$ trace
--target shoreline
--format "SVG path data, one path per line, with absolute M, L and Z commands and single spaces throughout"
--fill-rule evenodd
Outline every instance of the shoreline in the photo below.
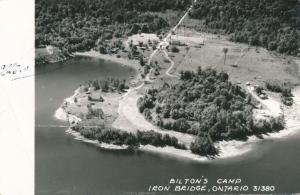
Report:
M 261 139 L 255 136 L 250 136 L 247 141 L 234 141 L 236 140 L 228 141 L 221 141 L 217 143 L 215 145 L 221 149 L 219 156 L 220 154 L 221 160 L 223 156 L 223 158 L 239 156 L 248 153 L 246 152 L 251 152 L 255 146 L 254 144 L 264 140 L 270 140 L 283 139 L 299 133 L 300 129 L 300 103 L 298 99 L 300 99 L 300 86 L 298 86 L 293 88 L 292 92 L 294 96 L 294 103 L 291 107 L 284 106 L 286 107 L 283 109 L 287 109 L 290 111 L 289 112 L 285 114 L 285 128 L 277 132 L 267 133 L 269 134 L 263 134 Z M 226 150 L 229 149 L 230 153 Z M 295 100 L 296 98 L 297 100 L 296 102 Z M 234 151 L 236 152 L 231 152 Z
M 109 149 L 127 149 L 127 146 L 119 146 L 111 144 L 101 143 L 95 140 L 91 140 L 83 137 L 79 132 L 74 131 L 69 127 L 65 132 L 70 135 L 74 136 L 75 140 L 78 140 L 84 142 L 93 144 L 102 148 Z M 70 118 L 74 120 L 71 121 L 77 122 L 82 120 L 74 115 L 66 113 L 64 109 L 60 106 L 56 111 L 54 115 L 54 118 L 61 121 L 69 122 L 69 126 L 72 122 L 70 124 Z M 64 102 L 73 102 L 74 100 L 74 99 L 79 92 L 79 88 L 77 89 L 76 89 L 73 95 L 64 99 Z
M 127 66 L 133 68 L 138 71 L 140 67 L 140 66 L 136 60 L 132 60 L 121 57 L 116 57 L 116 55 L 102 54 L 99 52 L 92 50 L 91 51 L 81 52 L 76 52 L 72 55 L 76 56 L 91 57 L 101 59 L 107 61 L 114 62 L 120 64 L 122 66 Z
M 219 160 L 237 157 L 245 154 L 254 150 L 255 144 L 259 142 L 264 140 L 281 139 L 286 138 L 299 132 L 300 127 L 300 104 L 299 100 L 295 101 L 292 107 L 286 108 L 290 110 L 285 119 L 286 123 L 286 128 L 278 132 L 275 132 L 264 135 L 262 135 L 263 139 L 258 138 L 255 136 L 250 136 L 247 141 L 236 141 L 238 140 L 224 141 L 216 142 L 215 145 L 220 151 L 218 155 L 213 159 L 207 157 L 194 154 L 189 150 L 183 150 L 168 146 L 164 147 L 157 147 L 150 145 L 142 145 L 137 149 L 141 151 L 163 154 L 184 159 L 192 160 L 200 162 L 210 162 L 213 160 Z M 68 128 L 65 132 L 75 137 L 75 139 L 86 143 L 90 143 L 102 148 L 106 149 L 119 150 L 126 150 L 128 146 L 125 145 L 119 146 L 111 144 L 100 143 L 95 140 L 90 140 L 80 135 L 81 134 Z M 68 115 L 69 115 L 69 119 L 75 119 L 72 121 L 80 121 L 81 119 L 73 115 L 68 114 L 60 107 L 55 111 L 54 117 L 59 120 L 67 121 Z M 300 86 L 293 88 L 294 98 L 300 99 Z M 78 89 L 76 89 L 73 95 L 64 99 L 64 101 L 71 102 L 78 93 Z M 299 115 L 292 116 L 290 113 L 295 113 Z
M 186 158 L 191 160 L 204 161 L 209 161 L 210 159 L 204 156 L 202 156 L 194 154 L 189 150 L 177 149 L 173 147 L 169 146 L 163 147 L 157 147 L 150 145 L 140 145 L 140 146 L 137 150 L 148 152 L 164 154 L 174 157 Z M 122 145 L 120 146 L 112 144 L 100 143 L 96 140 L 91 140 L 84 137 L 78 132 L 72 130 L 72 129 L 68 128 L 65 132 L 73 136 L 75 140 L 81 141 L 87 143 L 89 143 L 101 148 L 111 150 L 125 150 L 129 149 L 127 145 Z M 54 115 L 54 116 L 57 120 L 66 121 L 73 119 L 72 121 L 80 121 L 82 120 L 74 115 L 66 113 L 64 109 L 60 106 L 56 111 Z M 79 88 L 75 90 L 73 95 L 64 99 L 65 102 L 73 102 L 75 97 L 79 92 Z
M 130 68 L 132 68 L 136 71 L 136 75 L 134 78 L 130 78 L 130 84 L 134 86 L 135 86 L 140 82 L 142 81 L 141 74 L 138 73 L 141 71 L 141 67 L 138 61 L 136 60 L 131 60 L 126 58 L 120 57 L 116 57 L 116 55 L 102 54 L 99 52 L 92 50 L 91 51 L 81 52 L 77 52 L 73 53 L 73 56 L 75 56 L 90 57 L 100 59 L 102 60 L 116 63 L 122 66 L 126 66 Z
M 65 132 L 68 134 L 72 135 L 75 139 L 76 140 L 81 141 L 87 143 L 94 144 L 94 145 L 99 147 L 102 148 L 106 149 L 121 150 L 127 150 L 128 146 L 127 145 L 123 145 L 119 146 L 117 145 L 104 143 L 100 143 L 96 140 L 91 140 L 86 138 L 81 135 L 79 134 L 81 133 L 71 130 L 73 129 L 68 128 Z
M 263 140 L 278 139 L 284 138 L 297 133 L 300 128 L 300 119 L 293 119 L 289 115 L 291 111 L 286 114 L 285 119 L 286 124 L 284 129 L 278 132 L 274 132 L 262 136 L 263 139 L 261 139 L 255 136 L 250 136 L 247 141 L 239 141 L 235 140 L 227 141 L 220 141 L 215 143 L 216 148 L 218 148 L 220 152 L 214 159 L 224 159 L 236 157 L 240 156 L 252 151 L 257 143 Z M 138 150 L 157 153 L 170 155 L 174 157 L 187 158 L 192 160 L 201 161 L 212 161 L 207 157 L 201 156 L 194 154 L 189 150 L 181 150 L 171 147 L 166 147 L 162 148 L 149 145 L 145 146 L 141 145 Z M 140 67 L 137 61 L 122 58 L 118 58 L 114 55 L 102 54 L 98 52 L 92 50 L 87 52 L 75 52 L 73 56 L 81 56 L 92 57 L 108 61 L 111 61 L 119 64 L 122 66 L 127 66 L 133 68 L 138 72 Z M 98 141 L 89 140 L 83 137 L 77 132 L 71 134 L 75 136 L 75 139 L 90 143 L 96 144 L 98 146 L 107 149 L 120 149 L 119 146 L 109 144 L 107 145 L 96 143 L 94 143 Z M 289 108 L 285 108 L 295 112 L 300 111 L 300 102 L 295 101 L 293 105 Z M 300 97 L 300 86 L 293 88 L 294 98 Z M 74 97 L 78 94 L 78 88 L 71 97 L 65 99 L 65 101 L 70 102 L 74 101 Z M 138 73 L 136 78 L 130 81 L 138 81 L 139 75 Z M 56 114 L 55 118 L 64 118 L 60 117 Z M 66 133 L 70 133 L 67 129 Z M 280 104 L 282 103 L 276 102 Z M 115 120 L 113 124 L 116 122 Z

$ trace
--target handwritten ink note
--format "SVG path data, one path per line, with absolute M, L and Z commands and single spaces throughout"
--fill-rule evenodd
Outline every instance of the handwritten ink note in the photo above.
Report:
M 1 65 L 0 74 L 2 76 L 4 76 L 8 74 L 15 74 L 20 73 L 24 71 L 28 71 L 29 67 L 30 66 L 23 66 L 19 64 L 14 63 L 14 64 Z
M 21 78 L 33 75 L 32 72 L 31 68 L 32 66 L 16 63 L 12 63 L 8 64 L 4 64 L 0 65 L 0 79 L 6 77 L 7 77 L 11 80 L 15 80 Z
M 1 101 L 0 110 L 0 152 L 1 156 L 0 161 L 0 194 L 7 195 L 34 195 L 34 104 L 35 106 L 34 97 L 34 47 L 34 27 L 35 11 L 34 0 L 0 0 L 0 55 L 0 103 Z

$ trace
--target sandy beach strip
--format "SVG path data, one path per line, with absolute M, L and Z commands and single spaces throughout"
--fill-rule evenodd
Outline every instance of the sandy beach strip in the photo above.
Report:
M 74 115 L 66 113 L 64 109 L 60 106 L 56 111 L 54 115 L 55 118 L 59 120 L 66 121 L 70 123 L 76 123 L 80 121 L 81 121 L 81 119 Z M 68 102 L 66 103 L 70 104 L 74 102 L 74 98 L 79 94 L 79 89 L 80 88 L 76 89 L 73 95 L 69 97 L 64 99 L 64 102 Z
M 78 132 L 74 131 L 70 128 L 66 130 L 66 133 L 71 135 L 74 136 L 75 140 L 81 141 L 87 143 L 89 143 L 101 148 L 107 149 L 120 150 L 124 150 L 128 149 L 128 146 L 126 145 L 119 145 L 121 146 L 117 145 L 104 143 L 99 143 L 99 141 L 95 140 L 91 140 L 84 137 Z
M 294 96 L 294 103 L 291 107 L 285 106 L 284 109 L 285 123 L 286 128 L 278 132 L 275 132 L 264 135 L 262 135 L 263 139 L 260 139 L 255 136 L 250 136 L 246 142 L 242 141 L 223 141 L 216 143 L 216 147 L 220 149 L 220 153 L 218 158 L 228 158 L 237 156 L 245 154 L 248 152 L 252 151 L 254 146 L 255 146 L 255 143 L 265 140 L 283 139 L 294 135 L 300 132 L 300 86 L 293 88 L 292 92 Z M 278 109 L 274 108 L 276 112 L 273 111 L 276 116 L 278 115 Z M 280 104 L 279 102 L 276 103 Z
M 137 70 L 140 68 L 139 62 L 136 60 L 132 60 L 121 57 L 118 58 L 116 55 L 102 54 L 99 52 L 92 50 L 91 51 L 83 52 L 76 52 L 75 51 L 74 56 L 79 56 L 92 57 L 102 59 L 102 60 L 114 62 L 120 64 L 124 66 L 127 66 L 133 68 Z
M 300 87 L 295 87 L 292 92 L 294 96 L 294 104 L 290 107 L 285 107 L 285 116 L 286 128 L 278 132 L 270 133 L 266 135 L 262 135 L 264 139 L 279 139 L 291 136 L 299 132 L 300 128 Z M 214 144 L 220 151 L 219 155 L 214 159 L 224 159 L 236 157 L 247 153 L 253 150 L 256 143 L 263 140 L 253 136 L 249 136 L 247 141 L 239 141 L 235 140 L 229 141 L 221 141 Z M 206 161 L 211 161 L 211 159 L 207 157 L 201 156 L 194 154 L 189 150 L 183 150 L 177 149 L 173 147 L 168 146 L 164 147 L 157 147 L 149 145 L 143 146 L 141 144 L 139 150 L 151 152 L 160 153 L 166 155 L 170 155 L 176 157 L 193 160 L 201 162 Z M 87 143 L 91 143 L 99 147 L 107 149 L 127 149 L 128 146 L 125 145 L 119 146 L 111 144 L 100 143 L 96 140 L 91 140 L 87 139 L 80 135 L 80 133 L 68 129 L 66 132 L 73 135 L 76 139 Z M 72 121 L 77 121 L 81 119 L 73 115 L 67 114 L 60 106 L 53 117 L 58 118 L 56 119 L 67 121 L 68 119 Z M 65 99 L 64 101 L 69 102 L 73 102 L 75 97 L 79 92 L 77 88 L 72 96 Z M 273 114 L 278 115 L 278 112 Z M 276 103 L 280 104 L 279 102 Z

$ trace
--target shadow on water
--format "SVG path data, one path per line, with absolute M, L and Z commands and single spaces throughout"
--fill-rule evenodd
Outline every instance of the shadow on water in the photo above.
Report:
M 36 71 L 35 72 L 35 76 L 51 73 L 52 73 L 59 70 L 66 68 L 71 65 L 72 65 L 72 62 L 79 63 L 81 62 L 79 61 L 84 61 L 82 62 L 89 60 L 97 60 L 101 62 L 99 63 L 103 63 L 101 59 L 94 59 L 91 57 L 77 56 L 72 58 L 71 58 L 64 61 L 60 61 L 60 62 L 44 64 L 36 65 L 35 66 Z M 94 69 L 96 69 L 95 67 Z

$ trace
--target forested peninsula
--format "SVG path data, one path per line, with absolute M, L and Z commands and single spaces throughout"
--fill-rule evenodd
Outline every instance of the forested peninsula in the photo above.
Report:
M 297 64 L 291 59 L 283 59 L 269 53 L 282 53 L 294 56 L 299 55 L 300 37 L 299 1 L 267 0 L 239 1 L 227 0 L 199 1 L 181 0 L 75 0 L 50 1 L 38 0 L 36 7 L 36 48 L 46 48 L 52 53 L 57 51 L 63 56 L 80 55 L 104 59 L 104 56 L 109 56 L 119 63 L 123 60 L 137 71 L 137 77 L 131 76 L 130 83 L 113 78 L 102 80 L 91 80 L 80 85 L 73 96 L 64 100 L 59 111 L 70 124 L 70 129 L 86 139 L 107 144 L 134 149 L 149 145 L 161 148 L 170 147 L 178 151 L 198 156 L 216 157 L 221 152 L 218 143 L 236 140 L 244 142 L 250 137 L 263 138 L 263 135 L 280 131 L 285 128 L 284 110 L 276 95 L 269 92 L 281 93 L 281 100 L 287 106 L 293 107 L 292 83 L 298 82 L 295 72 Z M 265 80 L 263 75 L 272 76 L 284 70 L 283 78 L 293 75 L 292 79 L 277 83 Z M 183 20 L 192 21 L 196 20 L 198 24 L 182 25 Z M 48 63 L 47 58 L 40 58 L 35 62 L 43 64 Z M 268 66 L 276 68 L 268 75 L 264 71 L 269 70 Z M 239 81 L 244 75 L 248 76 L 245 80 Z M 232 43 L 241 42 L 246 44 Z M 259 86 L 263 83 L 265 87 Z M 210 37 L 206 38 L 207 33 Z
M 195 141 L 191 144 L 190 148 L 192 152 L 202 155 L 216 155 L 218 152 L 213 143 L 217 141 L 227 140 L 242 140 L 246 141 L 248 136 L 257 135 L 278 131 L 284 128 L 284 122 L 282 117 L 276 118 L 272 117 L 267 120 L 261 119 L 253 114 L 253 109 L 256 109 L 257 102 L 239 86 L 231 83 L 228 79 L 228 74 L 223 72 L 219 73 L 212 69 L 202 70 L 200 66 L 197 72 L 186 71 L 182 71 L 178 82 L 171 84 L 165 83 L 159 88 L 149 89 L 145 95 L 139 99 L 138 104 L 139 109 L 144 115 L 148 119 L 158 126 L 164 129 L 168 129 L 194 135 L 196 136 Z

